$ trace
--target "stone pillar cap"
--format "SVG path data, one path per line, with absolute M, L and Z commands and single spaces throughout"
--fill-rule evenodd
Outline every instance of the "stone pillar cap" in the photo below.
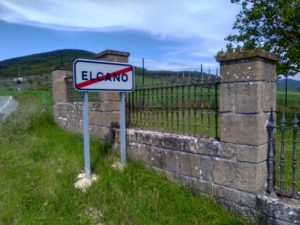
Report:
M 240 51 L 235 53 L 230 53 L 220 54 L 216 56 L 216 60 L 219 62 L 231 61 L 236 60 L 243 59 L 247 59 L 251 58 L 258 57 L 264 58 L 275 62 L 279 61 L 279 57 L 275 54 L 269 52 L 262 49 L 256 48 L 256 49 L 244 51 Z
M 128 52 L 122 51 L 110 50 L 106 50 L 101 52 L 97 54 L 96 53 L 96 58 L 100 58 L 105 56 L 108 55 L 113 55 L 118 56 L 129 57 L 130 53 Z

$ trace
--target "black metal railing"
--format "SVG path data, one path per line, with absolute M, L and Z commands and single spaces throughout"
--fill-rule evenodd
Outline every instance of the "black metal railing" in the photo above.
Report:
M 298 123 L 299 121 L 296 113 L 288 113 L 288 114 L 283 111 L 280 118 L 276 122 L 276 113 L 271 110 L 270 117 L 267 125 L 268 137 L 268 158 L 267 162 L 268 168 L 268 175 L 267 179 L 268 183 L 267 190 L 270 193 L 275 193 L 279 196 L 300 199 L 300 193 L 296 190 L 300 190 L 300 175 L 297 171 L 297 167 L 300 162 L 296 160 L 300 156 L 299 152 L 300 148 L 297 145 L 297 138 L 299 138 L 297 133 L 298 129 Z
M 80 93 L 81 92 L 76 91 L 73 84 L 73 77 L 69 77 L 65 78 L 67 93 L 67 101 L 70 102 L 82 102 L 82 97 Z M 95 92 L 90 92 L 88 93 L 89 97 L 89 102 L 96 102 L 100 101 L 100 97 L 99 93 Z
M 128 126 L 143 129 L 166 132 L 179 133 L 204 137 L 214 137 L 219 140 L 218 121 L 218 95 L 219 79 L 216 72 L 213 76 L 210 72 L 206 73 L 202 72 L 192 72 L 168 73 L 164 72 L 148 73 L 143 79 L 143 83 L 139 83 L 134 91 L 127 96 L 127 122 Z

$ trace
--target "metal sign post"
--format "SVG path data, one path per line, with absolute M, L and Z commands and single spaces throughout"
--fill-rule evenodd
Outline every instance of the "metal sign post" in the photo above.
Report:
M 120 150 L 121 162 L 122 164 L 126 164 L 126 127 L 125 102 L 125 94 L 124 92 L 120 92 Z
M 85 174 L 86 178 L 90 179 L 91 177 L 90 155 L 90 145 L 89 140 L 90 142 L 89 131 L 89 121 L 88 102 L 88 92 L 84 92 L 83 95 L 83 104 L 82 108 L 83 116 L 83 126 L 84 144 L 84 162 Z
M 126 133 L 125 100 L 125 94 L 134 90 L 134 69 L 132 65 L 121 63 L 83 59 L 76 59 L 73 64 L 73 82 L 75 90 L 82 92 L 84 96 L 83 107 L 83 123 L 84 145 L 84 157 L 85 177 L 91 180 L 90 151 L 89 135 L 88 100 L 88 92 L 120 92 L 120 156 L 122 165 L 126 163 Z

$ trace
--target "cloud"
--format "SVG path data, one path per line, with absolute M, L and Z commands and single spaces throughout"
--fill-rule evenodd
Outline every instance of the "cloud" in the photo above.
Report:
M 112 0 L 108 1 L 104 0 L 75 0 L 71 1 L 63 0 L 29 0 L 25 1 L 19 0 L 2 0 L 0 3 L 0 19 L 8 22 L 41 26 L 54 29 L 67 30 L 83 30 L 106 31 L 127 29 L 147 32 L 161 38 L 177 38 L 182 39 L 198 37 L 207 38 L 214 40 L 221 40 L 230 32 L 237 10 L 236 6 L 227 1 L 214 0 L 206 1 L 192 0 L 188 1 L 182 0 L 175 1 L 171 0 L 153 0 L 149 1 L 143 0 Z

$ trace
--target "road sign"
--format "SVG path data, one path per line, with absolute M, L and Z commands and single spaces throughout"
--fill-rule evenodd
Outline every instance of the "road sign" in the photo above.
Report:
M 134 67 L 128 64 L 84 59 L 76 59 L 73 64 L 73 80 L 74 86 L 77 91 L 83 92 L 83 106 L 82 104 L 83 117 L 84 150 L 84 160 L 85 174 L 86 178 L 91 179 L 90 152 L 89 137 L 88 92 L 91 91 L 97 92 L 104 91 L 106 92 L 111 91 L 120 92 L 120 149 L 121 163 L 126 164 L 126 132 L 125 99 L 125 92 L 133 91 L 134 87 Z
M 132 65 L 127 64 L 102 61 L 83 59 L 78 59 L 74 61 L 73 68 L 74 84 L 75 90 L 82 91 L 92 91 L 97 92 L 104 91 L 129 92 L 134 89 L 134 69 Z

